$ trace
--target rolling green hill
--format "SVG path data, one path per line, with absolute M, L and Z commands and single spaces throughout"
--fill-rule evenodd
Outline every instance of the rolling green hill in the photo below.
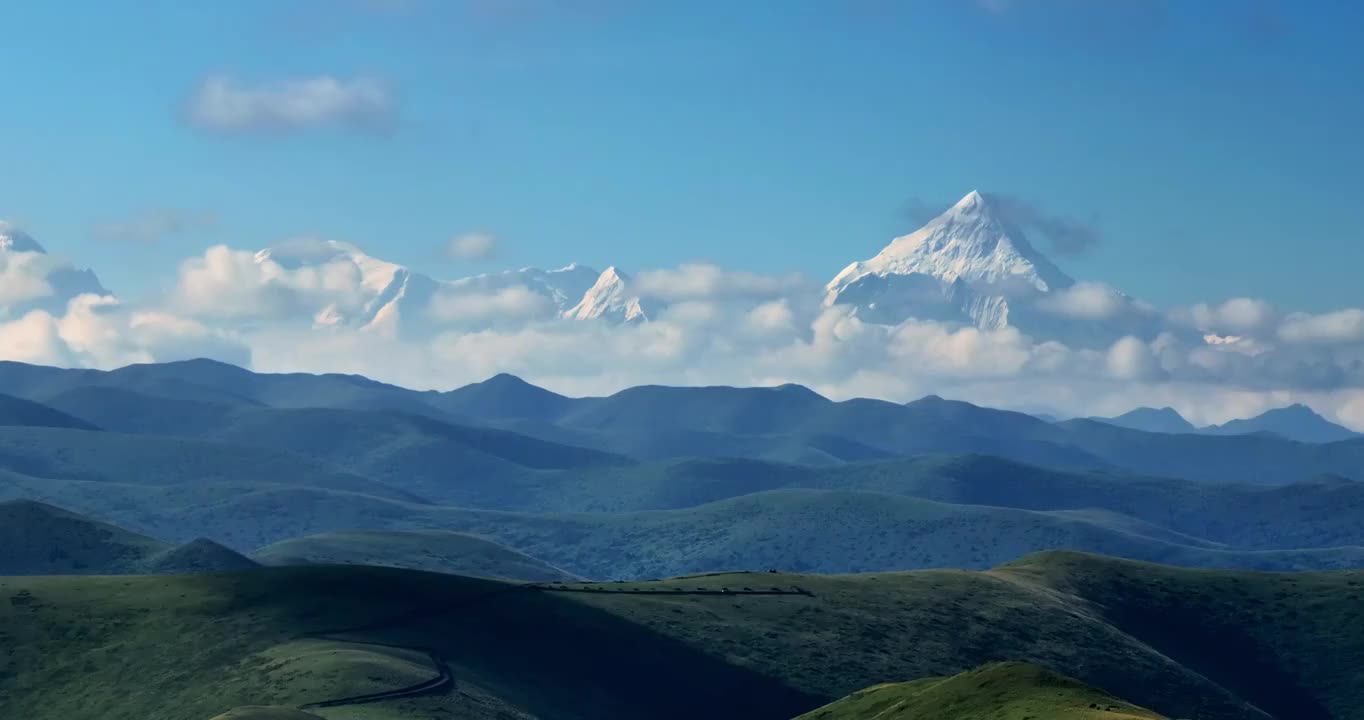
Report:
M 290 708 L 258 706 L 249 706 L 231 710 L 212 719 L 213 720 L 319 720 L 319 716 Z
M 258 565 L 251 560 L 214 542 L 201 539 L 177 546 L 118 528 L 54 506 L 26 500 L 0 502 L 0 575 L 139 574 L 168 574 L 248 569 Z
M 935 571 L 838 576 L 749 573 L 685 577 L 656 582 L 521 586 L 442 575 L 369 567 L 267 568 L 240 573 L 152 578 L 12 578 L 0 580 L 0 634 L 11 652 L 0 656 L 0 713 L 39 720 L 207 718 L 252 704 L 294 707 L 320 700 L 401 687 L 432 677 L 432 663 L 415 653 L 427 650 L 455 676 L 459 691 L 369 705 L 370 717 L 713 718 L 791 718 L 878 682 L 938 679 L 1004 660 L 1032 663 L 1166 716 L 1219 720 L 1351 720 L 1364 717 L 1364 669 L 1355 661 L 1364 648 L 1364 605 L 1359 602 L 1364 573 L 1279 574 L 1189 570 L 1069 553 L 1047 553 L 987 572 Z M 343 707 L 308 710 L 326 718 L 353 717 Z M 800 594 L 748 595 L 769 588 L 799 588 Z
M 1067 548 L 1193 566 L 1265 569 L 1350 568 L 1364 566 L 1364 550 L 1353 547 L 1258 552 L 1229 549 L 1178 536 L 1125 519 L 1097 513 L 1041 512 L 943 503 L 871 493 L 812 490 L 785 490 L 753 494 L 683 510 L 628 513 L 505 513 L 390 501 L 360 494 L 294 487 L 247 488 L 208 504 L 167 500 L 163 488 L 98 485 L 72 508 L 151 535 L 182 541 L 204 536 L 244 552 L 299 536 L 351 530 L 360 527 L 390 530 L 442 530 L 480 535 L 579 576 L 597 578 L 647 578 L 720 569 L 778 569 L 811 572 L 842 572 L 947 567 L 986 568 L 1042 549 Z M 135 509 L 127 514 L 98 511 L 112 499 Z
M 649 577 L 716 569 L 780 569 L 825 572 L 951 567 L 985 568 L 1037 550 L 1067 548 L 1184 565 L 1269 570 L 1340 569 L 1364 566 L 1364 483 L 1330 478 L 1290 486 L 1216 485 L 1186 481 L 1044 470 L 984 456 L 931 457 L 817 468 L 742 460 L 699 460 L 634 466 L 523 472 L 510 477 L 468 479 L 447 488 L 463 508 L 422 503 L 387 485 L 334 472 L 287 453 L 292 465 L 252 465 L 277 451 L 254 449 L 237 455 L 214 443 L 179 445 L 172 439 L 67 431 L 79 438 L 98 435 L 103 445 L 68 444 L 57 460 L 40 454 L 51 442 L 21 449 L 46 463 L 38 469 L 92 479 L 52 479 L 0 471 L 0 498 L 37 498 L 137 532 L 181 543 L 205 536 L 242 552 L 306 535 L 357 530 L 438 530 L 473 533 L 587 577 Z M 103 457 L 118 458 L 120 436 L 164 444 L 176 451 L 210 447 L 225 463 L 207 477 L 175 473 L 176 465 L 147 464 L 148 472 L 129 479 L 177 484 L 145 485 L 114 481 L 97 462 Z M 304 472 L 280 472 L 303 464 Z
M 150 557 L 170 549 L 167 543 L 120 529 L 50 505 L 26 500 L 0 502 L 0 575 L 103 574 L 132 572 Z
M 801 716 L 796 720 L 903 720 L 978 720 L 985 718 L 1004 720 L 1163 720 L 1163 716 L 1129 704 L 1078 682 L 1037 666 L 1024 663 L 1006 662 L 992 664 L 947 678 L 928 678 L 909 682 L 873 686 Z
M 395 567 L 480 577 L 530 581 L 545 581 L 573 579 L 571 575 L 539 560 L 486 539 L 465 534 L 439 531 L 354 531 L 327 533 L 281 541 L 257 550 L 252 556 L 266 565 L 341 564 Z

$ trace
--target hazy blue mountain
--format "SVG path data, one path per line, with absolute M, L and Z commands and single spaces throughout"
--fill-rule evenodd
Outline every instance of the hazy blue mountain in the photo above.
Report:
M 458 417 L 478 418 L 484 420 L 516 420 L 552 422 L 580 401 L 560 395 L 531 384 L 513 375 L 502 373 L 481 382 L 469 385 L 441 394 L 430 402 L 436 407 Z
M 337 491 L 277 487 L 211 505 L 188 507 L 144 519 L 157 534 L 168 537 L 204 535 L 242 551 L 305 534 L 345 531 L 357 527 L 402 530 L 444 530 L 481 535 L 575 574 L 593 578 L 657 577 L 725 569 L 765 570 L 770 568 L 824 572 L 890 570 L 935 567 L 984 568 L 1044 547 L 1101 550 L 1112 555 L 1192 566 L 1275 570 L 1364 566 L 1364 548 L 1316 548 L 1257 552 L 1178 542 L 1175 536 L 1153 537 L 1158 531 L 1132 533 L 1146 524 L 1112 523 L 1101 515 L 1066 512 L 1041 512 L 946 503 L 875 493 L 821 490 L 781 490 L 752 494 L 681 510 L 599 514 L 510 513 L 402 503 Z
M 221 405 L 297 408 L 324 407 L 396 411 L 437 416 L 444 416 L 427 402 L 437 393 L 412 391 L 354 375 L 272 374 L 255 373 L 237 366 L 212 360 L 198 359 L 169 363 L 133 365 L 110 371 L 60 369 L 0 361 L 0 391 L 39 401 L 58 396 L 76 388 L 96 386 L 129 390 L 156 397 L 201 401 Z
M 303 451 L 348 469 L 386 473 L 385 480 L 408 474 L 415 458 L 426 464 L 423 478 L 412 477 L 413 483 L 444 485 L 461 457 L 452 446 L 436 453 L 433 443 L 476 444 L 470 451 L 500 458 L 492 465 L 520 472 L 499 462 L 534 469 L 570 467 L 592 450 L 649 461 L 693 457 L 749 458 L 821 466 L 888 458 L 940 454 L 990 454 L 1025 463 L 1062 469 L 1116 471 L 1210 481 L 1284 484 L 1327 473 L 1358 478 L 1364 471 L 1364 441 L 1353 439 L 1308 445 L 1266 432 L 1236 435 L 1147 432 L 1084 419 L 1050 423 L 1023 413 L 997 410 L 931 396 L 904 405 L 860 398 L 836 403 L 800 386 L 757 388 L 643 386 L 600 398 L 565 398 L 506 376 L 448 393 L 419 393 L 351 376 L 261 375 L 212 361 L 134 366 L 106 373 L 0 364 L 0 390 L 26 389 L 25 398 L 49 401 L 66 412 L 109 429 L 215 437 Z M 365 437 L 385 421 L 400 426 L 377 435 L 406 437 L 392 458 Z M 302 412 L 299 428 L 266 410 Z M 397 417 L 424 417 L 433 423 L 413 432 L 414 422 Z M 513 458 L 488 447 L 518 445 Z M 486 434 L 478 437 L 467 424 L 485 425 Z M 354 448 L 338 438 L 361 438 Z M 382 423 L 366 413 L 388 414 Z M 492 428 L 516 434 L 494 436 Z M 493 466 L 473 465 L 475 473 Z
M 500 578 L 534 582 L 573 579 L 572 575 L 539 560 L 486 539 L 467 534 L 439 531 L 351 531 L 318 534 L 274 543 L 252 553 L 256 559 L 268 565 L 333 564 L 355 564 L 404 568 L 479 577 Z
M 1111 418 L 1097 417 L 1089 418 L 1092 420 L 1131 429 L 1149 432 L 1172 433 L 1187 433 L 1196 432 L 1197 428 L 1171 407 L 1154 408 L 1142 407 Z
M 258 409 L 237 414 L 227 425 L 211 434 L 212 439 L 239 444 L 269 447 L 307 455 L 435 502 L 480 503 L 478 499 L 489 493 L 501 493 L 520 476 L 573 468 L 627 466 L 635 461 L 591 449 L 562 445 L 498 429 L 460 426 L 417 415 L 332 409 Z
M 91 430 L 99 429 L 94 424 L 42 404 L 21 398 L 0 394 L 0 426 L 30 426 L 68 428 Z
M 0 427 L 0 470 L 10 471 L 14 475 L 0 475 L 0 485 L 29 480 L 27 497 L 43 497 L 44 481 L 57 479 L 115 484 L 182 487 L 196 496 L 205 488 L 221 483 L 241 483 L 253 485 L 294 485 L 352 491 L 401 500 L 418 500 L 416 496 L 370 478 L 337 469 L 334 465 L 287 451 L 264 447 L 171 437 L 37 427 Z
M 257 563 L 221 545 L 201 539 L 177 547 L 55 506 L 29 500 L 0 501 L 0 576 L 30 575 L 115 574 L 170 574 L 232 570 L 256 567 Z
M 1270 433 L 1293 440 L 1310 443 L 1326 443 L 1359 438 L 1359 434 L 1326 419 L 1305 405 L 1296 404 L 1285 407 L 1273 409 L 1253 418 L 1233 420 L 1218 426 L 1206 427 L 1201 431 L 1208 434 L 1225 435 L 1263 433 Z
M 86 385 L 65 390 L 45 398 L 43 404 L 111 431 L 129 433 L 195 436 L 208 434 L 221 429 L 241 410 L 262 407 L 258 405 L 216 401 L 195 398 L 148 394 L 127 388 L 102 385 Z
M 901 405 L 867 398 L 834 402 L 802 387 L 758 388 L 646 386 L 628 389 L 607 397 L 555 400 L 553 413 L 536 411 L 515 419 L 503 410 L 496 419 L 476 416 L 477 407 L 515 408 L 516 402 L 497 403 L 490 388 L 481 388 L 481 405 L 462 405 L 459 410 L 474 419 L 560 443 L 596 448 L 649 460 L 692 457 L 740 457 L 818 465 L 928 454 L 991 454 L 1026 463 L 1066 469 L 1101 469 L 1225 482 L 1287 483 L 1326 473 L 1355 477 L 1364 473 L 1364 444 L 1347 441 L 1308 449 L 1287 439 L 1263 434 L 1219 437 L 1186 433 L 1150 432 L 1084 419 L 1050 423 L 1023 413 L 998 410 L 932 396 Z M 522 384 L 504 380 L 493 386 L 513 389 L 518 397 L 528 392 Z

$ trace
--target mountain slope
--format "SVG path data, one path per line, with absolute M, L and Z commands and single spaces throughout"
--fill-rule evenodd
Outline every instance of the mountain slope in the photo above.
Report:
M 529 556 L 485 539 L 466 534 L 437 531 L 351 531 L 319 534 L 275 543 L 253 552 L 255 558 L 268 565 L 331 564 L 359 564 L 441 572 L 476 577 L 501 578 L 525 581 L 546 581 L 572 579 L 571 575 Z
M 563 312 L 563 317 L 576 320 L 607 320 L 617 323 L 629 324 L 647 322 L 655 310 L 641 301 L 640 297 L 632 294 L 629 276 L 619 271 L 614 267 L 608 267 L 582 297 L 581 301 L 571 308 Z
M 48 504 L 26 500 L 0 501 L 0 575 L 70 575 L 171 574 L 238 570 L 256 567 L 256 563 L 233 551 L 207 540 L 199 540 L 180 546 L 173 546 L 150 537 L 136 534 Z
M 1075 282 L 1033 248 L 1020 231 L 1005 221 L 986 197 L 974 190 L 918 231 L 896 239 L 873 258 L 849 265 L 826 286 L 825 305 L 853 305 L 863 320 L 893 325 L 909 318 L 963 322 L 987 329 L 1009 326 L 1010 299 L 1071 287 Z
M 0 501 L 0 575 L 95 574 L 116 574 L 132 571 L 148 558 L 171 548 L 168 544 L 81 516 L 54 506 L 28 500 Z
M 261 447 L 182 438 L 35 427 L 0 427 L 0 468 L 33 479 L 55 479 L 104 483 L 185 488 L 195 490 L 222 483 L 275 484 L 347 490 L 401 500 L 417 500 L 415 496 L 380 482 L 338 470 L 334 466 L 290 452 Z
M 0 608 L 0 630 L 9 640 L 0 683 L 6 713 L 35 720 L 167 720 L 210 716 L 244 705 L 293 705 L 411 682 L 400 677 L 377 677 L 374 668 L 409 651 L 359 642 L 431 648 L 453 666 L 461 691 L 385 704 L 383 711 L 396 720 L 450 716 L 486 720 L 506 716 L 574 720 L 648 717 L 791 718 L 888 677 L 909 681 L 945 677 L 1005 659 L 1026 662 L 1105 690 L 1166 716 L 1219 720 L 1349 720 L 1364 718 L 1364 671 L 1354 661 L 1364 639 L 1357 596 L 1361 573 L 1277 574 L 1193 571 L 1066 553 L 1048 553 L 984 573 L 933 571 L 846 576 L 722 574 L 634 584 L 569 584 L 545 590 L 443 575 L 363 567 L 268 568 L 226 575 L 161 578 L 0 578 L 0 595 L 16 599 Z M 343 644 L 307 638 L 309 633 L 352 627 Z M 802 594 L 746 595 L 742 588 L 799 588 Z M 49 633 L 80 616 L 89 633 Z M 70 673 L 68 657 L 83 658 L 83 672 Z M 156 692 L 127 693 L 129 681 Z
M 52 407 L 9 395 L 0 394 L 0 426 L 30 426 L 64 428 L 87 430 L 98 430 L 96 425 L 63 412 Z
M 598 578 L 641 578 L 725 569 L 825 571 L 874 571 L 940 567 L 984 568 L 1042 549 L 1068 548 L 1198 567 L 1226 567 L 1270 570 L 1364 568 L 1364 548 L 1328 547 L 1256 551 L 1224 546 L 1123 517 L 1102 513 L 1066 511 L 1044 512 L 950 504 L 874 493 L 824 490 L 786 490 L 758 493 L 679 510 L 626 513 L 510 513 L 396 502 L 353 493 L 274 486 L 229 494 L 211 503 L 164 507 L 160 488 L 119 487 L 119 509 L 100 511 L 108 499 L 74 497 L 71 507 L 156 536 L 180 540 L 204 536 L 243 552 L 303 535 L 350 531 L 358 526 L 378 530 L 441 530 L 479 535 L 579 576 Z
M 919 720 L 926 717 L 941 720 L 957 720 L 1046 718 L 1050 720 L 1162 720 L 1162 716 L 1124 702 L 1076 681 L 1035 665 L 1015 662 L 991 664 L 947 678 L 928 678 L 910 682 L 873 686 L 801 716 L 796 720 Z
M 558 444 L 492 428 L 460 426 L 416 415 L 329 409 L 268 410 L 239 412 L 227 425 L 209 436 L 216 441 L 293 451 L 432 501 L 480 505 L 490 502 L 485 496 L 499 497 L 517 478 L 541 472 L 571 468 L 622 466 L 632 464 L 630 460 L 598 451 Z
M 201 538 L 147 557 L 136 569 L 138 574 L 149 574 L 153 575 L 235 571 L 259 567 L 258 563 L 243 555 L 210 540 Z
M 1171 434 L 1196 432 L 1197 428 L 1186 420 L 1174 408 L 1166 407 L 1157 409 L 1142 407 L 1112 418 L 1094 417 L 1089 419 L 1095 421 L 1126 428 L 1148 432 L 1170 433 Z
M 443 393 L 432 401 L 433 405 L 456 417 L 477 418 L 483 420 L 527 420 L 543 422 L 552 421 L 578 401 L 531 384 L 513 375 L 502 373 L 486 380 Z
M 1219 426 L 1212 426 L 1202 429 L 1205 434 L 1230 435 L 1257 433 L 1271 433 L 1296 441 L 1310 443 L 1326 443 L 1359 438 L 1359 434 L 1324 418 L 1305 405 L 1296 404 L 1285 407 L 1274 409 L 1252 418 L 1233 420 Z

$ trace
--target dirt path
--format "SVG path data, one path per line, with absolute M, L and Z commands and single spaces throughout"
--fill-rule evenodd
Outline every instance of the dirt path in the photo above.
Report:
M 436 651 L 430 649 L 361 641 L 331 637 L 313 636 L 323 639 L 330 639 L 355 644 L 419 651 L 426 653 L 438 673 L 437 677 L 407 687 L 386 691 L 333 699 L 304 704 L 298 707 L 302 710 L 365 704 L 389 700 L 446 693 L 454 687 L 454 676 L 448 664 Z

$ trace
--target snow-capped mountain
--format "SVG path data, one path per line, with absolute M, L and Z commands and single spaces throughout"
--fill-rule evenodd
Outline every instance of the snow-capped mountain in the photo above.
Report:
M 563 312 L 562 316 L 568 319 L 585 320 L 595 320 L 602 319 L 622 323 L 648 322 L 653 307 L 644 305 L 639 297 L 630 293 L 630 277 L 613 267 L 608 267 L 597 279 L 590 289 L 585 292 L 580 302 L 573 307 Z
M 873 258 L 849 265 L 826 286 L 825 305 L 853 304 L 862 320 L 893 325 L 909 318 L 963 322 L 994 330 L 1010 324 L 1011 302 L 1019 298 L 1032 298 L 1074 285 L 1074 281 L 1032 246 L 1023 234 L 995 211 L 987 197 L 974 190 L 917 231 L 895 239 Z
M 494 292 L 517 286 L 523 286 L 550 300 L 554 309 L 553 315 L 562 315 L 583 300 L 584 296 L 598 279 L 599 273 L 595 269 L 575 263 L 558 269 L 548 270 L 528 267 L 515 270 L 471 276 L 449 282 L 452 290 L 485 293 Z
M 257 264 L 274 264 L 287 271 L 310 271 L 324 278 L 353 273 L 358 276 L 359 297 L 348 297 L 316 310 L 314 324 L 358 327 L 400 336 L 419 336 L 433 331 L 442 322 L 457 316 L 471 322 L 490 319 L 489 314 L 508 307 L 524 312 L 517 319 L 603 318 L 634 322 L 644 319 L 637 300 L 622 295 L 626 279 L 612 268 L 603 273 L 577 263 L 553 270 L 530 268 L 471 276 L 453 280 L 438 280 L 403 266 L 367 255 L 359 247 L 335 240 L 294 240 L 255 253 Z
M 0 317 L 18 317 L 34 310 L 42 310 L 54 315 L 64 315 L 69 301 L 83 294 L 110 295 L 109 291 L 103 287 L 93 271 L 77 269 L 64 260 L 48 255 L 45 249 L 28 234 L 0 220 Z
M 1006 209 L 984 194 L 974 191 L 912 234 L 896 238 L 872 259 L 850 264 L 825 287 L 824 305 L 851 305 L 861 320 L 891 326 L 911 319 L 952 323 L 992 330 L 1011 327 L 1037 338 L 1058 340 L 1076 346 L 1105 347 L 1124 335 L 1151 338 L 1161 330 L 1156 310 L 1102 284 L 1076 282 L 1028 242 L 1022 230 L 1008 219 Z

